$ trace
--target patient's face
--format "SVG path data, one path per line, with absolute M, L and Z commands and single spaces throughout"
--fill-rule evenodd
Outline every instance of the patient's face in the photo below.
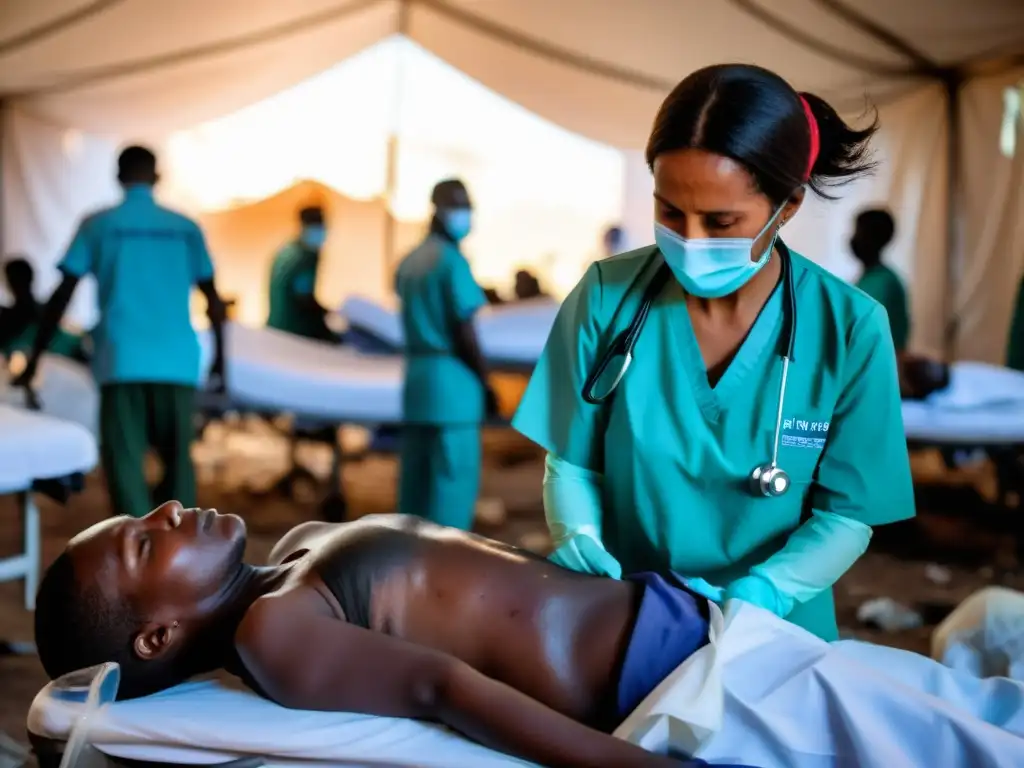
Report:
M 238 516 L 219 514 L 211 510 L 183 510 L 178 502 L 168 502 L 142 518 L 118 517 L 99 523 L 72 539 L 68 546 L 79 580 L 89 580 L 111 599 L 128 599 L 140 613 L 155 621 L 177 621 L 199 618 L 216 610 L 225 583 L 241 563 L 245 545 L 245 524 Z

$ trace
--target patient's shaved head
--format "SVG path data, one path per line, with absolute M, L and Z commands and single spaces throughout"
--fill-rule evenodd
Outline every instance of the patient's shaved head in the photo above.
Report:
M 99 589 L 78 581 L 71 554 L 65 550 L 46 571 L 39 590 L 35 615 L 35 637 L 40 660 L 48 676 L 53 679 L 74 671 L 109 661 L 116 662 L 124 669 L 131 669 L 133 662 L 131 651 L 132 636 L 141 623 L 141 618 L 126 600 L 106 597 Z
M 44 669 L 53 680 L 67 673 L 106 662 L 117 662 L 121 668 L 120 698 L 133 698 L 168 688 L 203 670 L 211 651 L 210 630 L 225 610 L 228 586 L 241 572 L 245 541 L 245 524 L 234 515 L 220 515 L 211 510 L 185 510 L 176 502 L 169 502 L 142 518 L 120 517 L 100 522 L 72 539 L 44 576 L 38 593 L 35 620 L 36 642 Z

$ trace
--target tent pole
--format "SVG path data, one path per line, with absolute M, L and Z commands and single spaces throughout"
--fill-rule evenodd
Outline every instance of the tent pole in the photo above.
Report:
M 384 243 L 385 273 L 385 291 L 390 294 L 393 284 L 393 277 L 397 264 L 396 244 L 397 224 L 392 208 L 397 192 L 400 139 L 403 107 L 406 60 L 403 49 L 399 49 L 394 98 L 394 122 L 388 136 L 386 159 L 385 186 L 385 220 Z M 399 9 L 398 32 L 404 39 L 408 39 L 409 13 L 409 0 L 402 0 Z
M 959 325 L 957 288 L 962 272 L 960 240 L 960 190 L 962 153 L 961 140 L 961 88 L 964 80 L 960 70 L 951 68 L 943 74 L 943 82 L 946 92 L 947 152 L 946 220 L 947 224 L 945 305 L 944 310 L 945 328 L 943 353 L 947 361 L 952 361 L 956 355 L 959 339 Z

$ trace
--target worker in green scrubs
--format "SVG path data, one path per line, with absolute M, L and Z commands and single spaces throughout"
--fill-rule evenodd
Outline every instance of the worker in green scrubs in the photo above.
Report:
M 211 380 L 224 387 L 223 305 L 215 287 L 213 268 L 201 230 L 195 222 L 155 203 L 153 189 L 158 180 L 155 155 L 143 146 L 127 147 L 118 158 L 118 179 L 125 195 L 120 203 L 83 219 L 59 267 L 64 276 L 45 308 L 27 369 L 15 383 L 25 387 L 33 378 L 42 351 L 46 349 L 80 280 L 88 274 L 96 278 L 100 319 L 93 333 L 93 372 L 100 388 L 100 438 L 101 458 L 114 513 L 143 517 L 155 504 L 177 499 L 187 507 L 196 505 L 196 481 L 190 451 L 194 435 L 195 395 L 201 379 L 199 342 L 190 318 L 190 297 L 195 286 L 205 294 L 215 342 Z M 152 494 L 147 484 L 144 465 L 148 450 L 152 447 L 163 465 L 163 479 Z
M 861 212 L 856 219 L 855 230 L 850 242 L 851 250 L 863 267 L 862 275 L 857 283 L 857 287 L 879 302 L 886 309 L 896 351 L 900 355 L 906 351 L 910 332 L 910 317 L 907 295 L 904 284 L 896 272 L 883 262 L 882 253 L 894 237 L 895 227 L 894 220 L 888 211 L 881 209 L 872 209 Z
M 13 302 L 9 307 L 0 307 L 0 356 L 9 357 L 16 352 L 28 354 L 33 347 L 43 310 L 42 305 L 35 299 L 33 287 L 35 271 L 27 260 L 20 258 L 7 260 L 4 266 L 4 274 Z M 49 345 L 47 352 L 85 363 L 87 357 L 81 336 L 58 327 Z
M 270 277 L 268 327 L 303 337 L 325 341 L 338 341 L 338 336 L 329 329 L 325 322 L 326 310 L 318 301 L 315 294 L 321 251 L 327 236 L 323 209 L 313 206 L 304 208 L 299 213 L 300 235 L 277 253 L 273 261 Z
M 543 501 L 559 564 L 615 577 L 638 571 L 674 572 L 703 594 L 720 601 L 743 600 L 767 609 L 829 640 L 838 637 L 831 587 L 867 548 L 872 526 L 912 517 L 914 505 L 893 345 L 885 310 L 877 302 L 785 246 L 779 232 L 799 210 L 808 189 L 818 192 L 866 171 L 865 152 L 874 128 L 850 129 L 823 99 L 797 93 L 779 76 L 752 65 L 719 65 L 695 72 L 672 91 L 655 120 L 646 155 L 654 176 L 655 244 L 595 263 L 565 300 L 512 425 L 548 451 Z M 644 313 L 643 295 L 653 285 L 653 298 L 631 351 L 617 343 Z M 792 279 L 792 305 L 786 287 L 787 273 Z
M 401 513 L 418 515 L 438 523 L 467 530 L 472 526 L 481 470 L 481 423 L 498 409 L 473 324 L 475 314 L 488 303 L 459 246 L 471 230 L 472 208 L 467 190 L 460 180 L 445 180 L 436 185 L 431 195 L 434 212 L 427 238 L 401 261 L 394 282 L 400 302 L 405 342 L 405 377 L 403 393 L 403 427 L 400 452 L 401 469 L 398 506 Z
M 1022 278 L 1017 291 L 1017 295 L 1012 317 L 1008 341 L 1007 360 L 1007 366 L 1016 370 L 1024 371 L 1024 278 Z

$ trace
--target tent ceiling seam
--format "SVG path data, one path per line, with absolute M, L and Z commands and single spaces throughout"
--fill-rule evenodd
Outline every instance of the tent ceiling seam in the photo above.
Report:
M 921 76 L 919 70 L 896 66 L 865 58 L 853 53 L 836 47 L 817 39 L 776 16 L 752 0 L 729 0 L 735 5 L 745 12 L 761 21 L 779 33 L 811 50 L 843 64 L 871 74 L 905 77 Z
M 17 49 L 33 43 L 37 43 L 53 35 L 58 34 L 124 2 L 124 0 L 96 0 L 91 3 L 68 13 L 35 26 L 0 42 L 0 57 L 6 56 Z
M 922 71 L 930 71 L 937 74 L 942 72 L 942 67 L 923 53 L 919 51 L 893 32 L 876 23 L 837 0 L 817 0 L 818 3 L 837 16 L 864 32 L 892 50 L 905 56 L 915 62 Z
M 53 84 L 13 95 L 23 98 L 62 93 L 127 75 L 131 75 L 173 64 L 178 64 L 274 41 L 323 23 L 332 22 L 349 15 L 381 4 L 382 0 L 355 0 L 344 5 L 251 33 L 187 49 L 178 50 L 152 57 L 93 69 L 78 76 L 70 76 L 66 79 Z
M 460 8 L 456 8 L 444 0 L 406 0 L 411 6 L 420 5 L 491 38 L 527 49 L 531 52 L 588 73 L 661 93 L 669 92 L 677 84 L 658 77 L 616 66 L 607 62 L 581 54 L 574 53 L 558 46 L 542 41 Z

